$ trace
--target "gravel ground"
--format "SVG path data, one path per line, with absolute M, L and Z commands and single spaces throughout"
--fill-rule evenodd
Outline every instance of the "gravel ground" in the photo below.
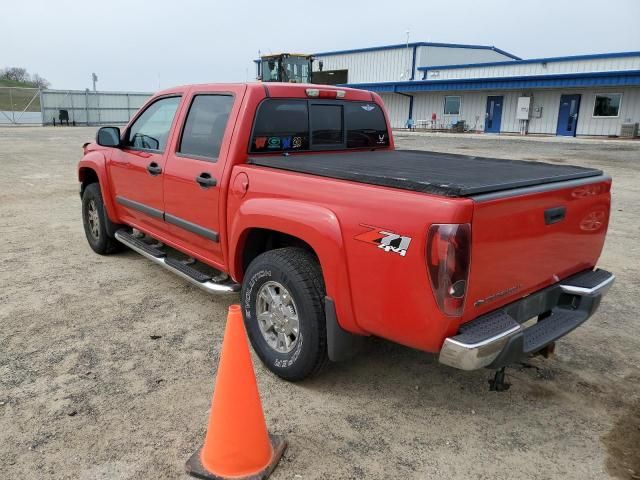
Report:
M 67 478 L 82 479 L 185 478 L 184 462 L 202 442 L 228 305 L 239 299 L 211 297 L 130 251 L 104 258 L 93 254 L 84 240 L 75 170 L 82 143 L 93 138 L 94 128 L 0 128 L 0 463 L 1 479 Z M 601 167 L 614 177 L 613 216 L 601 265 L 617 274 L 618 280 L 595 317 L 559 343 L 555 359 L 536 359 L 508 372 L 511 389 L 503 394 L 487 391 L 488 371 L 464 372 L 440 366 L 433 356 L 375 339 L 368 340 L 364 353 L 350 363 L 333 365 L 319 377 L 297 385 L 281 382 L 256 361 L 256 371 L 270 431 L 287 436 L 290 445 L 273 479 L 471 479 L 640 479 L 640 316 L 640 249 L 638 245 L 640 202 L 640 142 L 521 139 L 510 137 L 403 134 L 397 136 L 400 147 Z

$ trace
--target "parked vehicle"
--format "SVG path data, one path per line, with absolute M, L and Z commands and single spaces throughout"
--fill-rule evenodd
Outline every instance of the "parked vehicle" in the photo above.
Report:
M 491 159 L 429 152 L 396 150 L 383 103 L 376 93 L 345 88 L 298 84 L 257 83 L 184 86 L 159 92 L 145 104 L 122 132 L 114 126 L 99 129 L 95 143 L 86 144 L 78 169 L 84 226 L 89 246 L 99 254 L 111 253 L 123 244 L 210 293 L 240 293 L 247 330 L 255 351 L 270 370 L 287 380 L 299 380 L 318 372 L 328 360 L 345 360 L 355 352 L 363 336 L 374 335 L 426 352 L 436 352 L 441 363 L 466 370 L 488 367 L 497 369 L 530 354 L 549 351 L 553 343 L 592 316 L 615 277 L 596 265 L 604 243 L 609 217 L 611 179 L 598 170 L 562 165 Z

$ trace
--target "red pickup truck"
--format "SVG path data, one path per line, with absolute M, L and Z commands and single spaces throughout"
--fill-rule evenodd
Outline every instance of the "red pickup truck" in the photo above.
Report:
M 597 169 L 396 149 L 380 96 L 367 91 L 318 85 L 249 83 L 197 85 L 174 88 L 153 95 L 122 132 L 114 126 L 99 129 L 95 143 L 86 144 L 78 168 L 84 227 L 90 247 L 99 254 L 111 253 L 123 244 L 210 293 L 240 292 L 246 327 L 255 351 L 270 370 L 287 380 L 299 380 L 319 371 L 328 360 L 344 360 L 354 353 L 364 336 L 375 335 L 422 351 L 438 353 L 440 362 L 460 369 L 501 368 L 528 355 L 549 350 L 555 341 L 591 317 L 615 276 L 596 267 L 608 227 L 611 179 Z

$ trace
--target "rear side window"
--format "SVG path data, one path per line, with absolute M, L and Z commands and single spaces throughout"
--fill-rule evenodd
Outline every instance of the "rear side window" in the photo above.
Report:
M 301 100 L 293 99 L 268 99 L 261 103 L 257 113 L 249 151 L 253 153 L 288 151 L 326 150 L 346 148 L 376 148 L 385 147 L 390 144 L 386 121 L 382 109 L 376 103 L 362 102 Z
M 210 160 L 217 159 L 233 102 L 233 95 L 202 94 L 194 97 L 187 116 L 178 151 L 181 155 L 199 157 Z

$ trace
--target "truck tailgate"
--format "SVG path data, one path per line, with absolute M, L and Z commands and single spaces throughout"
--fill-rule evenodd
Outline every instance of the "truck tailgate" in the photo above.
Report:
M 595 266 L 603 247 L 609 219 L 611 178 L 603 175 L 597 177 L 499 193 L 475 196 L 472 229 L 471 267 L 468 293 L 463 321 L 467 321 L 547 286 L 578 272 Z

